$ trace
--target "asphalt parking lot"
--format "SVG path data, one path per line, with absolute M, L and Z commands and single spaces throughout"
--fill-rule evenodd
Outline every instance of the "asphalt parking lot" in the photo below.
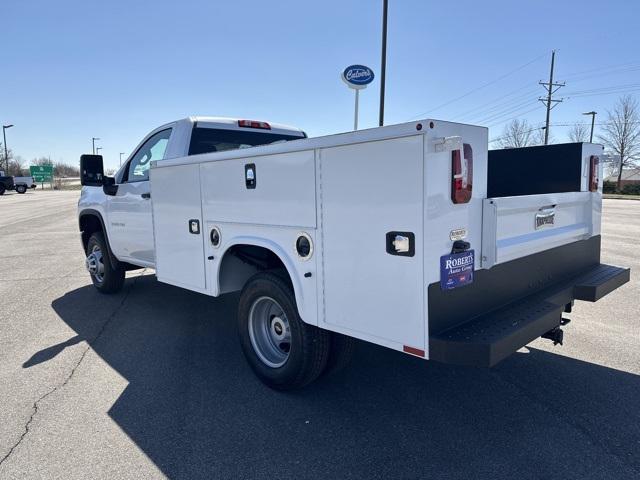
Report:
M 487 478 L 640 479 L 640 253 L 640 201 L 605 200 L 603 223 L 603 258 L 604 262 L 632 267 L 632 281 L 596 304 L 577 302 L 562 348 L 540 339 L 491 370 L 454 367 L 424 361 L 373 345 L 359 344 L 353 364 L 343 373 L 320 380 L 302 392 L 284 394 L 268 390 L 254 377 L 243 357 L 235 334 L 235 295 L 212 298 L 158 283 L 150 272 L 133 272 L 121 294 L 108 297 L 95 292 L 84 269 L 75 214 L 78 192 L 35 192 L 8 194 L 0 198 L 0 478 L 86 479 L 311 478 L 336 479 L 359 478 Z

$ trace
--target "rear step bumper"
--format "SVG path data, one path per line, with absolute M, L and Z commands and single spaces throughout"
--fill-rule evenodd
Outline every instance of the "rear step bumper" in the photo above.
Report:
M 630 269 L 601 264 L 597 264 L 574 276 L 518 301 L 476 317 L 456 326 L 430 336 L 429 345 L 429 358 L 444 363 L 475 366 L 493 366 L 530 342 L 559 326 L 565 306 L 573 300 L 582 300 L 594 302 L 629 281 Z

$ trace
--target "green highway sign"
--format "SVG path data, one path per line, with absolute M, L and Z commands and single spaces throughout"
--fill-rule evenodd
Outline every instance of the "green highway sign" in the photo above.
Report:
M 43 165 L 41 166 L 30 166 L 30 174 L 34 181 L 35 182 L 51 182 L 53 178 L 53 165 Z

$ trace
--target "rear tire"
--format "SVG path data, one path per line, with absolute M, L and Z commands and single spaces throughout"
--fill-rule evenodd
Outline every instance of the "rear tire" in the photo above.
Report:
M 3 183 L 2 185 L 0 182 L 0 195 L 3 195 L 5 193 L 6 189 L 6 188 Z
M 252 277 L 245 286 L 241 294 L 238 309 L 238 325 L 240 342 L 245 356 L 254 373 L 269 387 L 278 390 L 291 390 L 304 387 L 316 379 L 322 372 L 326 365 L 329 349 L 329 337 L 328 332 L 311 325 L 305 324 L 299 316 L 294 294 L 290 285 L 280 277 L 271 273 L 261 272 Z
M 94 232 L 89 239 L 87 246 L 87 267 L 94 285 L 101 293 L 109 294 L 119 292 L 123 287 L 125 276 L 125 269 L 121 266 L 114 268 L 110 259 L 108 247 L 102 232 Z
M 329 375 L 340 372 L 346 368 L 352 360 L 356 343 L 354 338 L 334 332 L 331 332 L 330 337 L 330 343 L 328 360 L 323 375 Z
M 15 187 L 17 193 L 22 194 L 26 193 L 27 189 L 28 188 L 24 185 L 19 185 Z

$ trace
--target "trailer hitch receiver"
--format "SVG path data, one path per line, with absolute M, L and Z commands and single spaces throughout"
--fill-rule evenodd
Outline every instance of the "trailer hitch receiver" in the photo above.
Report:
M 543 338 L 548 339 L 552 341 L 554 345 L 559 345 L 557 344 L 563 345 L 563 332 L 560 327 L 555 327 L 555 328 L 547 332 L 540 337 Z

